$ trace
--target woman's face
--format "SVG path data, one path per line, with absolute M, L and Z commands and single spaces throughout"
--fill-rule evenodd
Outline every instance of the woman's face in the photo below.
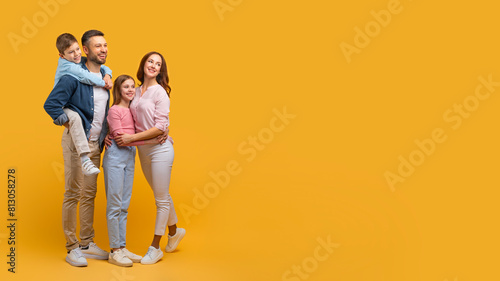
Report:
M 161 57 L 160 56 L 156 54 L 152 54 L 146 61 L 145 65 L 144 66 L 144 73 L 145 77 L 152 78 L 156 78 L 160 71 L 162 63 Z
M 135 94 L 135 83 L 133 79 L 127 79 L 129 80 L 125 80 L 120 87 L 122 100 L 128 101 L 129 102 L 134 98 Z

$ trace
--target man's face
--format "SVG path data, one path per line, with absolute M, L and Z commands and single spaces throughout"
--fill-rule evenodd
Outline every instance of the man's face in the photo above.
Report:
M 107 56 L 108 49 L 107 48 L 107 43 L 104 37 L 100 36 L 92 36 L 89 41 L 88 46 L 83 46 L 83 49 L 87 56 L 88 60 L 100 65 L 105 64 Z
M 60 54 L 61 57 L 71 62 L 78 63 L 80 63 L 81 59 L 81 51 L 78 42 L 74 42 L 73 44 L 64 51 L 64 54 Z

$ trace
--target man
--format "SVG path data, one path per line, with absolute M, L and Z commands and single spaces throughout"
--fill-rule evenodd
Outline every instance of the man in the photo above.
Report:
M 66 127 L 63 133 L 62 140 L 65 176 L 65 189 L 62 212 L 63 228 L 66 240 L 67 255 L 66 261 L 74 266 L 87 266 L 86 258 L 103 259 L 108 259 L 108 253 L 100 248 L 93 242 L 94 234 L 93 224 L 94 212 L 94 202 L 97 190 L 97 174 L 91 175 L 84 175 L 81 166 L 81 161 L 68 130 L 69 126 L 67 114 L 78 114 L 81 119 L 84 130 L 86 134 L 90 150 L 89 157 L 96 167 L 100 167 L 100 155 L 104 147 L 104 140 L 108 130 L 106 119 L 109 107 L 109 91 L 111 84 L 107 84 L 106 89 L 80 83 L 77 79 L 69 75 L 63 75 L 51 92 L 44 105 L 45 110 L 53 118 L 55 125 L 62 125 Z M 82 61 L 81 67 L 102 78 L 105 70 L 101 70 L 101 66 L 106 62 L 107 54 L 107 43 L 102 32 L 95 30 L 89 30 L 83 34 L 82 39 L 83 50 L 87 56 L 87 62 Z M 79 202 L 80 240 L 76 237 L 77 217 L 77 208 Z M 64 111 L 62 107 L 72 109 Z

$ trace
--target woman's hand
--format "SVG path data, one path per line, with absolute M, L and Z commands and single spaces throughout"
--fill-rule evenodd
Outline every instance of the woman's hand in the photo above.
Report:
M 169 129 L 167 126 L 167 128 L 163 134 L 158 136 L 157 139 L 159 144 L 163 144 L 168 138 Z
M 111 142 L 110 136 L 108 133 L 105 138 L 105 148 L 108 149 L 112 144 L 112 140 Z
M 118 134 L 115 138 L 115 142 L 120 146 L 128 144 L 134 141 L 133 136 L 134 135 L 131 135 L 123 133 L 118 133 Z

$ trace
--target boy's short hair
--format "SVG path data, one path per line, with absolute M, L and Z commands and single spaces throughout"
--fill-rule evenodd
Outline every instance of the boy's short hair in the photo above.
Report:
M 104 33 L 98 30 L 87 30 L 82 36 L 81 41 L 82 45 L 88 47 L 89 42 L 91 37 L 98 36 L 104 36 Z
M 76 42 L 77 42 L 77 40 L 72 34 L 66 33 L 62 33 L 64 34 L 59 35 L 56 41 L 56 46 L 60 54 L 64 55 L 64 51 Z

